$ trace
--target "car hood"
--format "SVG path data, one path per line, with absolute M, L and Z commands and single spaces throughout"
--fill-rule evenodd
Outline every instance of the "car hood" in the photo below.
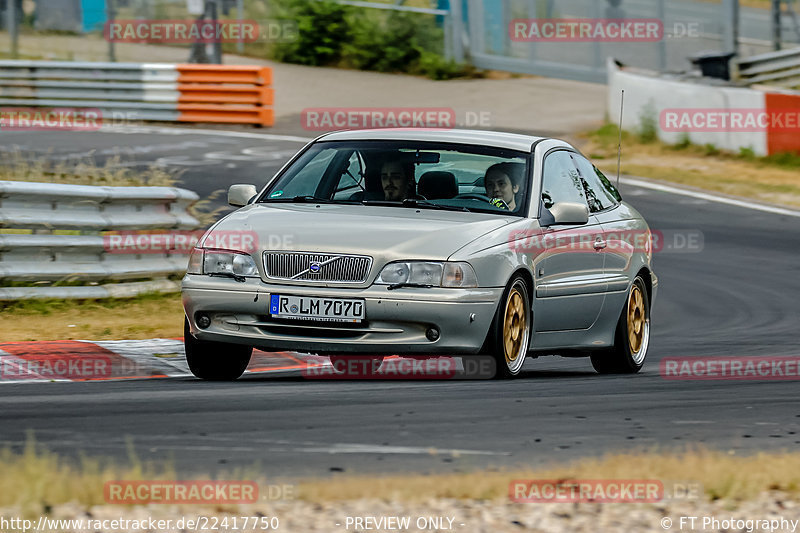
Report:
M 444 260 L 467 244 L 496 229 L 519 219 L 518 217 L 426 209 L 374 206 L 330 204 L 288 204 L 272 203 L 246 206 L 222 219 L 212 230 L 221 233 L 251 232 L 256 241 L 255 250 L 259 252 L 266 250 L 282 250 L 355 254 L 372 256 L 378 264 L 400 259 L 419 259 Z

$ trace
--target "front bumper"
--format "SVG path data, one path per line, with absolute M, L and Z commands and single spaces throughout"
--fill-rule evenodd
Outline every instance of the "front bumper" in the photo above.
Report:
M 373 286 L 361 289 L 268 284 L 258 279 L 248 279 L 243 283 L 224 278 L 213 278 L 201 275 L 185 275 L 182 284 L 182 300 L 192 333 L 197 339 L 250 345 L 268 351 L 294 351 L 329 354 L 360 353 L 378 355 L 405 354 L 448 354 L 453 355 L 477 353 L 483 345 L 504 288 L 455 289 L 451 288 L 405 288 L 389 291 L 386 286 Z M 363 298 L 365 302 L 365 322 L 354 326 L 333 323 L 275 320 L 268 316 L 269 293 L 336 298 Z M 197 326 L 196 315 L 205 312 L 211 319 L 211 325 L 203 330 Z M 429 341 L 425 332 L 434 326 L 441 333 L 436 341 Z

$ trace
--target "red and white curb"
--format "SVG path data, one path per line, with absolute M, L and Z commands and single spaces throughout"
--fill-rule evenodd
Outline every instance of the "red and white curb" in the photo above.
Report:
M 84 340 L 21 342 L 0 343 L 0 383 L 111 381 L 142 379 L 192 377 L 185 359 L 183 339 L 156 338 L 143 340 L 90 341 Z M 363 365 L 358 363 L 347 369 L 334 370 L 328 357 L 288 352 L 265 352 L 254 349 L 246 374 L 285 374 L 302 376 L 311 379 L 339 378 L 344 379 L 441 379 L 454 378 L 456 373 L 466 371 L 461 358 L 456 357 L 445 365 L 404 362 L 396 356 L 386 357 L 386 363 L 372 374 L 361 374 Z
M 187 377 L 191 376 L 185 358 L 183 340 L 158 338 L 143 340 L 93 341 L 79 340 L 0 343 L 0 383 L 19 383 L 65 381 L 95 381 Z M 312 365 L 328 365 L 327 358 L 311 356 L 288 352 L 270 353 L 254 350 L 247 373 L 298 372 Z

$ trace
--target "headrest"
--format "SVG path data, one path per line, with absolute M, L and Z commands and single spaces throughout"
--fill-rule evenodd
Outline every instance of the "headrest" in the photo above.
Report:
M 445 199 L 455 197 L 459 191 L 457 181 L 453 173 L 444 171 L 430 171 L 425 173 L 420 177 L 418 185 L 418 194 L 430 200 L 437 199 Z

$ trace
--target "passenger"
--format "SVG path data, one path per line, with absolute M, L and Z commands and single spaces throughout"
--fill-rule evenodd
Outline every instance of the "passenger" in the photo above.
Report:
M 416 184 L 414 179 L 413 164 L 407 164 L 397 160 L 391 160 L 386 162 L 382 165 L 380 175 L 382 187 L 386 201 L 401 201 L 407 198 L 418 198 L 416 194 Z
M 509 210 L 514 211 L 517 209 L 516 196 L 519 192 L 524 179 L 524 164 L 518 163 L 505 162 L 493 165 L 487 169 L 484 180 L 487 195 L 494 200 L 500 200 L 506 204 Z M 502 207 L 502 203 L 498 202 L 495 205 Z

